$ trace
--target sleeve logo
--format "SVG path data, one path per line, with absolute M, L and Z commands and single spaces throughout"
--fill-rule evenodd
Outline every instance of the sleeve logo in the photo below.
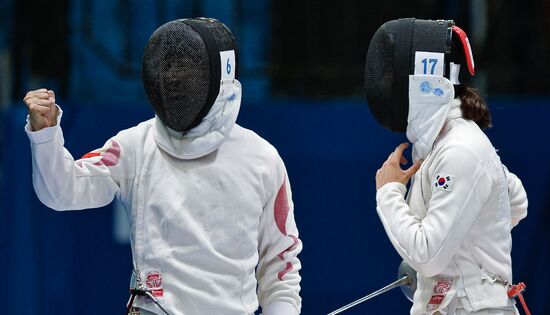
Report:
M 79 166 L 86 160 L 94 165 L 99 166 L 105 165 L 109 167 L 117 165 L 120 159 L 121 149 L 119 144 L 114 140 L 110 140 L 108 145 L 104 146 L 103 148 L 97 149 L 86 154 L 76 161 Z
M 160 272 L 156 271 L 150 271 L 146 273 L 146 285 L 147 289 L 149 289 L 152 295 L 157 298 L 162 297 L 164 292 L 162 286 L 162 275 Z
M 454 176 L 443 174 L 438 174 L 435 178 L 434 187 L 435 189 L 445 191 L 451 191 L 453 186 L 454 180 Z
M 426 307 L 426 311 L 431 313 L 432 312 L 439 309 L 448 292 L 452 289 L 453 283 L 454 282 L 452 279 L 442 278 L 438 279 L 433 288 L 433 294 L 430 299 Z

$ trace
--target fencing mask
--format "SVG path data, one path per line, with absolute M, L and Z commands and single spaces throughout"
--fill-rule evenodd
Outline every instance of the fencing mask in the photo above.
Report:
M 393 131 L 402 132 L 406 131 L 409 105 L 408 95 L 409 75 L 424 75 L 443 76 L 447 78 L 455 85 L 468 80 L 468 75 L 474 75 L 474 64 L 473 57 L 469 42 L 465 32 L 455 25 L 452 20 L 422 20 L 411 18 L 387 21 L 376 31 L 369 45 L 366 61 L 365 84 L 368 104 L 374 116 L 380 124 Z M 459 70 L 467 68 L 469 74 Z
M 186 132 L 199 124 L 209 111 L 219 94 L 221 81 L 226 80 L 236 79 L 237 55 L 234 35 L 222 22 L 209 18 L 196 18 L 194 19 L 181 19 L 169 22 L 161 26 L 151 35 L 144 52 L 142 64 L 142 77 L 145 90 L 151 104 L 156 114 L 166 126 L 175 131 Z

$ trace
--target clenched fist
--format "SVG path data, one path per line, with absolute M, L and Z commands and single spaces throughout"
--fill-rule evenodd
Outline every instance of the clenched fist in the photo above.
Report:
M 28 92 L 23 100 L 26 104 L 28 108 L 30 124 L 32 131 L 37 131 L 47 127 L 53 126 L 57 124 L 58 107 L 55 103 L 55 95 L 53 91 L 42 88 L 37 90 Z

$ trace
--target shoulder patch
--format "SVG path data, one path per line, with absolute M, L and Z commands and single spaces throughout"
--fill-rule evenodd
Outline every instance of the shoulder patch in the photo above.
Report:
M 120 158 L 121 150 L 120 145 L 114 140 L 110 140 L 108 145 L 106 144 L 103 148 L 97 149 L 86 154 L 76 161 L 80 167 L 82 160 L 89 159 L 88 161 L 94 165 L 99 166 L 103 165 L 108 166 L 114 166 L 118 164 Z
M 454 180 L 454 176 L 445 174 L 439 174 L 435 176 L 434 184 L 434 188 L 438 190 L 447 191 L 451 191 L 453 186 Z

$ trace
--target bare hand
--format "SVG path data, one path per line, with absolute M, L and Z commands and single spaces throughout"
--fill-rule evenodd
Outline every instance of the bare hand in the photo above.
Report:
M 406 185 L 410 179 L 416 172 L 420 168 L 422 161 L 420 160 L 416 162 L 409 168 L 405 170 L 401 169 L 400 163 L 406 165 L 407 161 L 403 155 L 403 151 L 410 145 L 407 143 L 402 143 L 391 153 L 380 169 L 376 172 L 376 188 L 377 190 L 386 184 L 392 182 L 398 182 Z
M 42 88 L 37 90 L 28 92 L 23 100 L 26 104 L 28 108 L 30 125 L 33 131 L 37 131 L 47 127 L 53 126 L 57 124 L 58 107 L 55 103 L 55 95 L 53 91 Z

